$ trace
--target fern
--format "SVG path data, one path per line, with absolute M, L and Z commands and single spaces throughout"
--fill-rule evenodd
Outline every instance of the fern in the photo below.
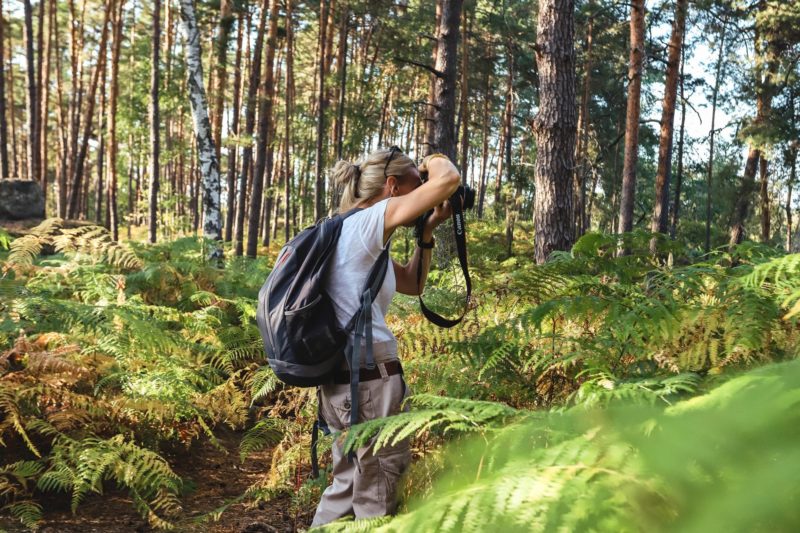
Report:
M 14 391 L 9 388 L 0 381 L 0 409 L 4 414 L 4 418 L 0 425 L 0 444 L 3 444 L 3 437 L 7 427 L 13 428 L 16 432 L 24 441 L 28 449 L 32 453 L 38 457 L 42 457 L 41 453 L 32 441 L 25 429 L 25 422 L 20 407 L 18 398 Z
M 365 533 L 373 531 L 378 527 L 383 526 L 389 523 L 392 518 L 388 516 L 377 517 L 357 520 L 354 521 L 352 517 L 346 517 L 332 523 L 326 525 L 320 528 L 315 528 L 311 530 L 328 533 L 337 533 L 341 532 L 354 533 Z
M 38 226 L 32 229 L 31 233 L 13 241 L 10 246 L 9 263 L 24 266 L 31 266 L 35 259 L 42 251 L 44 246 L 52 246 L 57 251 L 89 258 L 97 258 L 110 265 L 125 269 L 136 269 L 141 268 L 142 262 L 133 252 L 113 240 L 107 229 L 99 226 L 84 226 L 72 229 L 63 229 L 63 220 L 56 218 L 51 218 L 44 221 Z
M 121 487 L 127 488 L 141 514 L 159 527 L 169 525 L 158 514 L 172 515 L 180 509 L 178 494 L 180 490 L 180 481 L 163 458 L 128 441 L 121 434 L 109 439 L 89 437 L 80 441 L 63 436 L 56 439 L 50 458 L 51 467 L 40 478 L 39 487 L 43 489 L 68 489 L 71 493 L 73 513 L 85 497 L 90 493 L 102 494 L 104 480 L 111 480 Z
M 668 531 L 750 530 L 755 529 L 794 530 L 800 522 L 800 515 L 795 504 L 800 491 L 791 473 L 800 466 L 800 455 L 795 444 L 800 413 L 800 360 L 753 371 L 726 383 L 703 396 L 680 402 L 664 410 L 645 405 L 596 411 L 585 409 L 518 417 L 483 438 L 467 443 L 459 441 L 445 453 L 447 474 L 437 481 L 431 493 L 410 503 L 408 512 L 384 521 L 339 522 L 323 527 L 323 531 L 466 531 L 550 531 L 555 530 Z
M 14 240 L 11 244 L 8 260 L 10 264 L 25 265 L 32 265 L 36 256 L 41 253 L 43 246 L 43 241 L 38 237 L 34 235 L 26 235 Z
M 366 445 L 375 436 L 374 449 L 378 450 L 384 446 L 393 446 L 405 439 L 418 434 L 436 429 L 444 433 L 453 432 L 469 432 L 478 431 L 483 432 L 497 426 L 504 421 L 519 415 L 517 410 L 496 402 L 474 401 L 421 394 L 410 397 L 411 404 L 418 408 L 391 417 L 372 420 L 354 426 L 348 433 L 344 445 L 346 451 Z
M 43 510 L 41 505 L 31 500 L 25 500 L 12 503 L 3 507 L 2 510 L 8 510 L 13 517 L 17 519 L 26 527 L 33 529 L 35 529 L 42 518 L 43 514 Z
M 11 241 L 11 237 L 4 229 L 0 228 L 0 249 L 8 250 L 10 246 Z
M 282 439 L 287 428 L 287 424 L 283 421 L 276 419 L 266 419 L 260 421 L 247 431 L 239 446 L 240 458 L 243 461 L 252 453 L 262 450 L 266 447 L 276 444 Z
M 42 517 L 42 507 L 34 501 L 27 498 L 31 488 L 31 483 L 41 472 L 44 466 L 38 461 L 20 461 L 0 467 L 0 504 L 7 502 L 0 509 L 8 511 L 25 526 L 29 528 L 35 528 Z
M 260 367 L 252 376 L 250 384 L 251 396 L 251 406 L 263 399 L 276 390 L 280 386 L 280 382 L 271 367 L 267 366 Z

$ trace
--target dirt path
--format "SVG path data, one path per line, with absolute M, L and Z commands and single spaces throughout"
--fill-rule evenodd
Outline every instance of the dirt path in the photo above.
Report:
M 186 532 L 288 533 L 307 529 L 313 509 L 296 516 L 289 513 L 289 496 L 284 496 L 257 507 L 249 503 L 235 503 L 214 522 L 207 514 L 239 496 L 269 468 L 269 451 L 253 454 L 243 463 L 239 460 L 238 449 L 241 433 L 223 431 L 218 434 L 219 441 L 228 453 L 224 453 L 207 442 L 195 446 L 188 452 L 167 457 L 176 473 L 192 488 L 182 499 L 183 510 L 180 516 L 173 519 L 177 531 Z M 103 495 L 91 495 L 79 506 L 74 516 L 69 510 L 69 497 L 63 496 L 39 499 L 45 510 L 45 519 L 39 531 L 46 533 L 105 533 L 130 532 L 141 533 L 153 530 L 135 510 L 125 491 L 109 490 Z M 7 514 L 0 514 L 0 531 L 19 532 L 27 530 Z

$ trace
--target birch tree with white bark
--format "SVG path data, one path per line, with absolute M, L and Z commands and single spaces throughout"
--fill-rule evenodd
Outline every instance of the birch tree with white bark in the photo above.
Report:
M 203 195 L 203 236 L 214 241 L 221 240 L 222 221 L 220 206 L 220 185 L 219 166 L 208 113 L 208 105 L 204 82 L 201 57 L 200 39 L 193 0 L 180 0 L 182 28 L 186 44 L 185 49 L 189 95 L 192 111 L 192 116 L 202 179 Z

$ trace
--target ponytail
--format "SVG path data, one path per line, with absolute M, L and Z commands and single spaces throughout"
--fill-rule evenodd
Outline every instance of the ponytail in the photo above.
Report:
M 392 152 L 388 149 L 381 149 L 373 152 L 355 163 L 343 160 L 338 161 L 331 171 L 331 178 L 339 199 L 338 213 L 343 213 L 355 207 L 359 202 L 371 199 L 381 193 L 386 181 L 384 170 L 386 163 Z M 391 160 L 386 171 L 386 175 L 404 176 L 411 168 L 416 168 L 414 161 L 404 154 L 400 153 Z

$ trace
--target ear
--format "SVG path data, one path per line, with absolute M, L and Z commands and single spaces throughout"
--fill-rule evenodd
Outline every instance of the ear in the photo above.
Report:
M 385 185 L 385 191 L 389 197 L 394 196 L 394 192 L 395 192 L 399 185 L 397 178 L 393 174 L 387 178 Z

